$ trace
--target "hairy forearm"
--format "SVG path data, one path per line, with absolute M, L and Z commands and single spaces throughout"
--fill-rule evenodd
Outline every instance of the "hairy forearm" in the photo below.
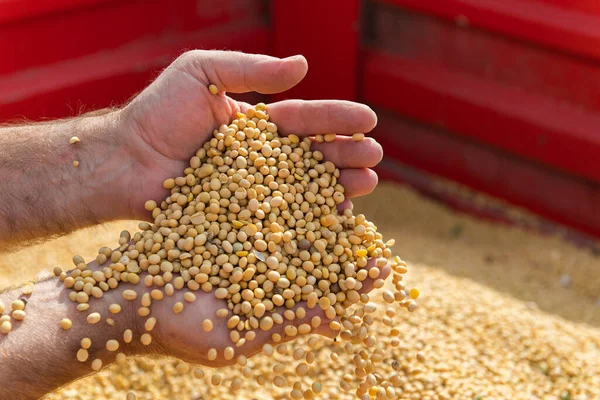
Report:
M 0 127 L 0 181 L 2 185 L 0 192 L 0 244 L 4 247 L 33 241 L 40 238 L 67 233 L 80 228 L 107 221 L 127 217 L 129 206 L 120 179 L 131 167 L 126 149 L 120 141 L 122 136 L 119 111 L 110 111 L 101 115 L 96 114 L 63 120 L 24 125 Z M 81 141 L 72 145 L 68 140 L 76 135 Z M 73 161 L 78 161 L 78 166 L 73 166 Z
M 109 315 L 107 308 L 113 302 L 123 303 L 115 297 L 120 295 L 120 290 L 106 294 L 103 298 L 90 301 L 90 309 L 86 311 L 77 311 L 76 304 L 69 299 L 68 290 L 62 289 L 62 284 L 58 279 L 54 278 L 36 284 L 33 292 L 29 297 L 25 307 L 26 317 L 21 321 L 16 321 L 12 317 L 12 331 L 7 334 L 0 334 L 0 386 L 2 390 L 1 398 L 19 399 L 36 399 L 68 383 L 93 372 L 91 364 L 94 359 L 99 358 L 105 366 L 114 361 L 118 352 L 130 353 L 135 351 L 135 344 L 120 347 L 118 351 L 110 352 L 104 348 L 108 339 L 122 339 L 124 329 L 131 328 L 132 310 L 128 308 L 115 315 Z M 79 362 L 76 358 L 77 351 L 81 348 L 81 338 L 91 338 L 92 343 L 87 362 Z M 17 289 L 0 295 L 0 299 L 9 310 L 12 301 L 22 296 L 21 291 Z M 94 325 L 87 324 L 86 316 L 96 311 L 102 315 L 102 320 Z M 72 328 L 66 331 L 60 327 L 60 321 L 64 318 L 69 318 L 72 322 Z M 108 316 L 114 319 L 114 325 L 110 326 L 106 320 Z

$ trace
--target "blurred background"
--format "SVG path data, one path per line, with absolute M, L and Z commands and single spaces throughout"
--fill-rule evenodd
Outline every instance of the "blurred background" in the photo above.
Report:
M 503 210 L 483 207 L 467 197 L 437 186 L 431 176 L 444 177 L 524 207 L 548 219 L 594 235 L 600 234 L 600 170 L 596 161 L 600 152 L 600 67 L 600 5 L 594 0 L 325 0 L 312 5 L 302 1 L 229 0 L 0 0 L 0 121 L 62 117 L 124 102 L 148 84 L 169 62 L 186 49 L 229 49 L 283 56 L 303 53 L 310 63 L 309 75 L 297 88 L 268 100 L 255 95 L 237 96 L 252 102 L 290 98 L 336 98 L 366 102 L 378 111 L 381 123 L 373 134 L 385 146 L 386 158 L 379 171 L 381 178 L 405 182 L 450 205 L 494 219 L 510 219 Z
M 409 262 L 408 286 L 421 288 L 419 312 L 401 314 L 402 346 L 390 351 L 390 357 L 412 367 L 416 349 L 428 356 L 420 374 L 406 373 L 405 399 L 517 399 L 588 400 L 600 398 L 600 259 L 600 99 L 600 3 L 595 0 L 256 0 L 0 0 L 0 122 L 64 117 L 124 102 L 143 89 L 177 56 L 188 49 L 226 49 L 283 56 L 304 54 L 310 66 L 307 78 L 293 90 L 270 98 L 249 94 L 234 97 L 254 103 L 288 98 L 353 100 L 368 103 L 379 115 L 379 125 L 372 134 L 384 145 L 385 158 L 378 170 L 382 182 L 373 194 L 354 200 L 355 208 L 373 220 L 386 238 L 396 238 L 394 251 Z M 173 398 L 186 399 L 237 398 L 226 386 L 200 385 L 176 372 L 177 361 L 136 359 L 132 364 L 112 367 L 51 395 L 47 399 L 123 398 L 131 390 L 141 399 Z M 32 278 L 57 266 L 68 268 L 75 253 L 92 260 L 101 246 L 115 244 L 121 229 L 137 230 L 136 221 L 119 221 L 77 232 L 12 254 L 0 251 L 0 289 Z M 330 398 L 345 398 L 332 375 L 353 363 L 341 361 L 333 366 L 319 359 L 314 374 L 323 378 Z M 283 390 L 249 383 L 244 398 L 288 398 Z M 256 366 L 269 362 L 258 356 Z

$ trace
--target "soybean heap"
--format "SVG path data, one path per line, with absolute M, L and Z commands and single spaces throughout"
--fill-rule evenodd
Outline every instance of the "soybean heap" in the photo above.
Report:
M 393 289 L 382 291 L 383 301 L 414 311 L 419 293 L 417 289 L 406 290 L 402 277 L 407 271 L 406 263 L 391 254 L 392 240 L 385 242 L 375 226 L 361 214 L 355 216 L 349 208 L 337 210 L 345 200 L 344 189 L 338 181 L 341 172 L 318 151 L 311 151 L 311 138 L 300 139 L 297 135 L 279 136 L 277 126 L 270 120 L 263 103 L 240 114 L 228 125 L 222 125 L 193 157 L 181 176 L 165 180 L 163 186 L 171 192 L 160 204 L 150 199 L 144 206 L 152 215 L 154 223 L 142 222 L 133 237 L 127 230 L 121 233 L 118 249 L 101 248 L 96 259 L 102 270 L 91 271 L 80 256 L 73 257 L 77 269 L 59 274 L 80 312 L 87 310 L 89 300 L 119 286 L 121 282 L 144 285 L 154 290 L 142 296 L 138 315 L 145 320 L 146 332 L 138 339 L 144 344 L 151 345 L 151 330 L 157 322 L 150 314 L 149 305 L 178 290 L 185 291 L 186 301 L 195 301 L 194 291 L 210 292 L 223 301 L 223 309 L 216 311 L 215 319 L 227 318 L 231 342 L 222 355 L 210 348 L 206 358 L 232 360 L 236 350 L 255 338 L 257 330 L 268 331 L 286 320 L 303 317 L 308 309 L 321 308 L 323 317 L 313 317 L 309 323 L 285 326 L 285 337 L 310 334 L 322 323 L 326 323 L 346 342 L 345 351 L 355 354 L 355 376 L 340 381 L 341 389 L 351 390 L 350 380 L 358 381 L 356 395 L 368 399 L 370 395 L 394 398 L 394 379 L 374 375 L 375 365 L 384 359 L 385 349 L 379 347 L 370 327 L 375 321 L 369 314 L 376 310 L 365 290 L 367 285 L 380 289 L 384 283 L 380 272 L 387 265 L 391 265 Z M 294 386 L 289 393 L 292 398 L 306 398 L 318 393 L 320 384 L 316 383 L 305 392 Z M 80 361 L 87 362 L 87 342 L 83 341 L 77 356 Z M 132 301 L 137 298 L 136 290 L 124 290 L 124 300 Z M 204 331 L 212 331 L 213 321 L 207 318 L 201 326 Z M 316 137 L 318 142 L 335 140 L 334 134 Z M 119 342 L 111 339 L 106 348 L 119 349 Z M 282 335 L 273 332 L 272 340 L 275 344 L 282 341 Z M 400 332 L 389 323 L 389 335 L 398 336 Z M 131 331 L 123 333 L 125 345 L 132 340 Z M 298 374 L 305 375 L 309 366 L 304 362 Z M 177 314 L 184 306 L 179 302 L 172 310 Z M 273 347 L 268 344 L 262 349 L 267 353 L 273 353 Z M 103 364 L 96 359 L 93 369 L 100 369 Z M 87 321 L 93 323 L 97 313 L 91 313 Z M 360 141 L 365 135 L 355 134 L 352 139 Z M 246 359 L 240 355 L 238 362 L 244 364 Z

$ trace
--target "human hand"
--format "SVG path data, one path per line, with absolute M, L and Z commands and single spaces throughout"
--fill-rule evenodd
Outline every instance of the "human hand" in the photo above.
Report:
M 334 337 L 340 332 L 332 330 L 329 326 L 330 321 L 319 307 L 308 309 L 304 300 L 294 308 L 303 307 L 306 312 L 306 317 L 287 321 L 284 317 L 281 324 L 275 323 L 270 330 L 254 329 L 245 337 L 252 338 L 238 348 L 230 337 L 231 330 L 227 325 L 229 319 L 234 314 L 228 313 L 226 317 L 216 317 L 217 311 L 227 307 L 227 301 L 216 298 L 214 292 L 179 290 L 171 296 L 165 295 L 163 299 L 152 303 L 150 316 L 157 319 L 156 325 L 151 333 L 153 341 L 150 347 L 136 347 L 136 351 L 146 352 L 175 357 L 187 362 L 214 367 L 218 367 L 235 364 L 237 358 L 241 355 L 248 357 L 259 353 L 265 344 L 276 344 L 271 337 L 275 333 L 281 336 L 281 343 L 288 342 L 298 336 L 286 336 L 285 327 L 291 324 L 297 328 L 302 324 L 310 324 L 313 317 L 319 317 L 322 323 L 315 329 L 311 330 L 310 334 L 318 334 L 328 337 Z M 368 293 L 373 289 L 374 279 L 366 278 L 359 293 Z M 144 333 L 143 320 L 134 315 L 137 321 L 130 324 L 139 327 L 139 335 Z M 197 299 L 191 303 L 184 300 L 184 292 L 193 292 Z M 387 264 L 381 270 L 379 278 L 384 279 L 390 274 L 390 268 Z M 226 347 L 231 347 L 235 353 L 233 358 L 226 359 L 224 355 Z M 183 303 L 183 311 L 177 314 L 173 312 L 173 306 L 179 302 Z M 212 329 L 207 332 L 202 328 L 204 320 L 212 321 Z M 211 349 L 216 350 L 216 359 L 209 359 L 208 354 Z M 375 259 L 371 259 L 366 268 L 376 268 Z M 279 307 L 275 312 L 283 316 L 284 307 Z M 248 331 L 241 331 L 241 338 Z M 267 312 L 266 316 L 272 314 Z
M 234 118 L 236 112 L 244 110 L 250 106 L 226 96 L 225 92 L 240 93 L 254 91 L 265 94 L 285 91 L 300 82 L 307 72 L 307 62 L 301 55 L 284 59 L 235 52 L 195 50 L 185 53 L 177 59 L 149 86 L 121 111 L 121 122 L 125 128 L 123 138 L 134 167 L 124 177 L 131 218 L 146 219 L 151 218 L 142 206 L 147 199 L 162 201 L 166 192 L 161 183 L 166 179 L 180 175 L 194 154 L 211 136 L 214 129 Z M 333 100 L 315 101 L 289 100 L 268 105 L 268 113 L 284 135 L 293 133 L 302 136 L 334 132 L 340 135 L 369 132 L 376 124 L 376 115 L 368 106 L 351 102 Z M 381 146 L 369 138 L 361 142 L 355 142 L 349 137 L 339 137 L 332 143 L 313 143 L 315 149 L 319 150 L 341 170 L 340 182 L 345 188 L 346 198 L 368 194 L 377 185 L 377 175 L 369 169 L 378 164 L 383 154 Z M 207 88 L 214 83 L 221 91 L 213 96 Z

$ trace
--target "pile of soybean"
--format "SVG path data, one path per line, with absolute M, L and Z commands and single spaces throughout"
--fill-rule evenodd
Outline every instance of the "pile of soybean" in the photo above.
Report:
M 514 227 L 483 221 L 451 210 L 406 187 L 383 182 L 370 195 L 354 200 L 356 211 L 367 213 L 385 236 L 394 237 L 409 265 L 410 273 L 404 280 L 423 290 L 419 300 L 420 313 L 398 313 L 393 322 L 401 332 L 399 347 L 387 347 L 387 358 L 377 367 L 380 374 L 398 373 L 404 379 L 395 392 L 402 399 L 518 399 L 579 400 L 600 398 L 600 306 L 596 304 L 600 291 L 600 257 L 592 252 L 575 246 L 557 236 L 540 235 Z M 204 377 L 198 377 L 194 367 L 187 368 L 177 360 L 153 357 L 131 359 L 126 363 L 114 365 L 47 396 L 51 400 L 78 399 L 124 399 L 129 392 L 139 399 L 288 399 L 289 389 L 260 384 L 254 379 L 245 379 L 242 388 L 234 393 L 229 390 L 230 379 L 241 374 L 244 367 L 238 366 L 214 370 L 225 377 L 219 386 L 210 385 L 212 372 L 207 369 Z M 85 230 L 36 246 L 12 253 L 2 253 L 0 260 L 0 286 L 5 287 L 30 279 L 42 269 L 50 270 L 57 265 L 67 265 L 75 251 L 89 259 L 95 257 L 98 247 L 109 242 L 123 230 L 136 230 L 137 222 L 121 221 Z M 298 379 L 290 367 L 283 376 L 289 386 L 299 379 L 308 386 L 318 377 L 322 385 L 322 393 L 314 398 L 351 399 L 356 395 L 340 390 L 339 380 L 352 370 L 352 356 L 344 352 L 340 341 L 320 340 L 314 350 L 316 357 L 307 376 Z M 270 381 L 274 377 L 273 358 L 292 365 L 294 355 L 276 353 L 272 356 L 261 354 L 249 359 L 247 365 Z M 388 328 L 380 322 L 387 315 L 382 299 L 374 298 L 379 307 L 373 314 L 375 322 L 371 327 L 380 341 L 389 343 Z M 560 280 L 565 273 L 571 277 L 571 284 L 565 288 Z M 339 353 L 336 362 L 329 357 L 330 351 Z M 299 346 L 307 338 L 298 338 L 293 346 Z M 19 267 L 23 265 L 37 266 L 37 270 Z M 426 358 L 417 360 L 417 351 Z
M 210 348 L 206 356 L 208 360 L 237 361 L 243 377 L 271 387 L 285 388 L 292 399 L 308 399 L 322 394 L 322 377 L 314 376 L 310 384 L 302 380 L 312 373 L 320 340 L 314 336 L 303 342 L 285 344 L 281 333 L 271 333 L 272 344 L 263 345 L 263 353 L 273 357 L 273 377 L 257 374 L 242 354 L 246 343 L 256 339 L 257 331 L 269 331 L 287 321 L 303 319 L 309 310 L 320 309 L 320 314 L 301 324 L 285 324 L 284 338 L 308 335 L 325 323 L 338 335 L 342 352 L 352 356 L 353 370 L 339 379 L 339 389 L 362 398 L 396 398 L 402 379 L 397 373 L 381 374 L 377 365 L 384 361 L 390 346 L 400 346 L 400 330 L 395 327 L 393 319 L 399 310 L 415 311 L 419 290 L 406 288 L 403 279 L 408 267 L 399 257 L 392 257 L 393 240 L 385 241 L 375 226 L 361 214 L 354 216 L 350 208 L 342 209 L 345 200 L 344 189 L 338 181 L 341 172 L 318 151 L 311 151 L 312 138 L 300 139 L 297 135 L 279 136 L 276 125 L 270 121 L 264 103 L 236 116 L 229 125 L 222 125 L 195 155 L 181 176 L 164 180 L 163 187 L 171 192 L 159 205 L 151 199 L 144 204 L 154 221 L 139 223 L 139 232 L 122 231 L 117 249 L 102 247 L 95 260 L 101 269 L 90 270 L 81 256 L 74 256 L 75 269 L 68 272 L 56 271 L 79 311 L 87 313 L 91 302 L 124 283 L 139 285 L 143 290 L 129 289 L 123 291 L 123 302 L 133 302 L 147 331 L 136 339 L 129 330 L 107 342 L 105 347 L 113 352 L 135 341 L 151 347 L 153 327 L 162 322 L 151 314 L 152 304 L 182 290 L 187 303 L 197 301 L 194 292 L 214 293 L 224 306 L 198 327 L 199 334 L 209 334 L 223 319 L 230 330 L 230 345 L 224 349 Z M 384 285 L 380 270 L 389 264 L 391 268 L 391 286 L 380 293 L 388 308 L 383 323 L 392 342 L 380 341 L 372 332 L 377 306 L 363 289 L 365 282 L 377 289 Z M 89 353 L 89 339 L 82 337 L 81 348 L 74 357 L 98 371 L 104 366 L 102 360 Z M 243 381 L 238 375 L 224 383 L 221 373 L 212 373 L 210 383 L 234 391 L 242 389 Z M 92 312 L 86 318 L 92 330 L 99 321 L 102 313 Z M 294 357 L 293 368 L 277 359 L 277 355 Z M 318 135 L 314 140 L 332 142 L 336 134 Z M 105 314 L 118 313 L 123 304 L 111 304 Z M 179 315 L 185 306 L 184 302 L 176 302 L 172 312 Z M 191 367 L 182 363 L 177 370 L 186 374 Z M 200 378 L 206 375 L 203 369 L 196 368 L 193 373 Z M 291 384 L 285 377 L 293 373 L 298 379 Z M 330 360 L 337 361 L 339 352 L 331 352 Z M 354 141 L 363 140 L 364 134 L 354 134 Z M 116 359 L 122 363 L 125 358 L 121 352 Z

